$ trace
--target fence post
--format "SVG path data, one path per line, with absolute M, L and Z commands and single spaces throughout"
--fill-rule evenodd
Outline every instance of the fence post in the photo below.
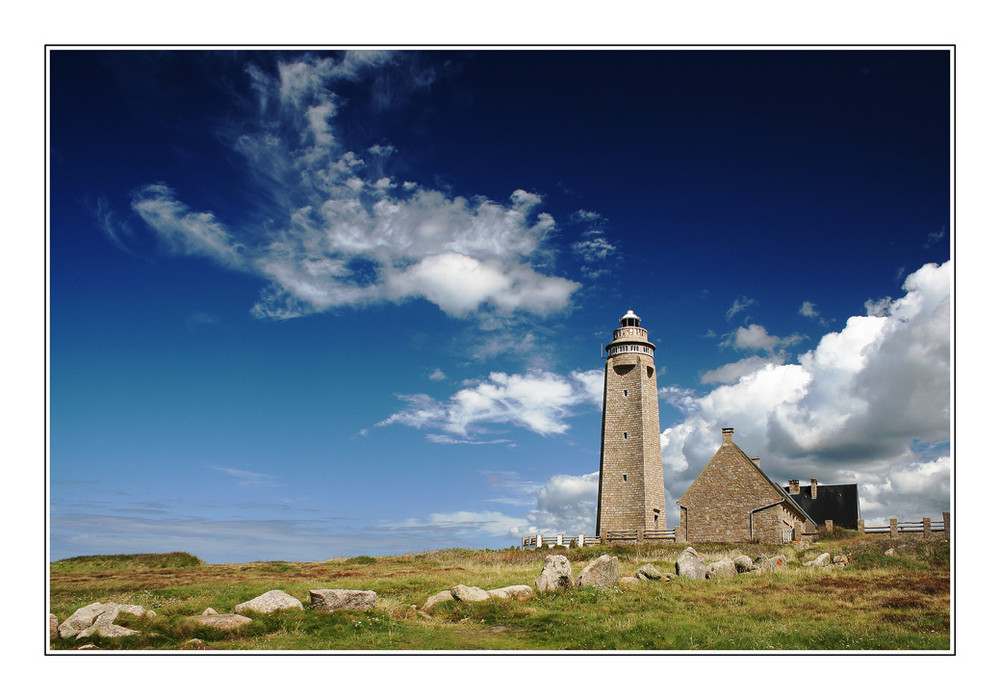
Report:
M 556 544 L 559 546 L 563 546 L 563 539 L 564 535 L 563 534 L 559 534 L 558 536 L 557 534 L 557 540 Z
M 542 548 L 543 546 L 542 537 L 543 537 L 541 533 L 537 533 L 539 534 L 536 534 L 536 547 L 538 548 Z
M 897 518 L 890 518 L 890 534 L 892 538 L 898 538 L 898 522 Z
M 931 527 L 930 522 L 931 522 L 929 517 L 925 517 L 922 519 L 923 525 L 923 537 L 931 537 Z
M 951 529 L 950 518 L 950 512 L 944 512 L 943 514 L 944 528 L 946 535 L 950 536 Z
M 585 536 L 581 533 L 578 537 L 578 546 L 582 548 L 584 545 L 585 540 L 584 539 Z
M 865 522 L 863 519 L 859 519 L 858 522 L 858 530 L 861 534 L 865 534 Z

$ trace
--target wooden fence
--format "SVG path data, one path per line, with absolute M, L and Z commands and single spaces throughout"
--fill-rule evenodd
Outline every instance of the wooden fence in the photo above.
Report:
M 574 546 L 582 547 L 600 544 L 605 540 L 601 537 L 580 535 L 573 537 L 568 537 L 562 534 L 551 536 L 539 535 L 522 536 L 522 547 L 530 548 L 553 547 L 559 546 L 566 547 Z M 640 541 L 638 530 L 612 531 L 607 532 L 606 543 L 650 541 L 675 541 L 675 528 L 671 528 L 664 530 L 644 530 Z
M 928 517 L 924 517 L 921 521 L 899 521 L 895 518 L 891 518 L 888 525 L 873 526 L 867 525 L 863 519 L 858 520 L 858 531 L 864 534 L 887 534 L 893 538 L 905 535 L 920 535 L 924 537 L 929 537 L 936 533 L 951 533 L 950 512 L 944 512 L 941 520 L 932 520 Z M 828 522 L 828 530 L 830 526 Z

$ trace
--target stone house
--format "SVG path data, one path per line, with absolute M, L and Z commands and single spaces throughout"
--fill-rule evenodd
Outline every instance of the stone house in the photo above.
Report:
M 693 542 L 743 542 L 784 543 L 816 531 L 816 524 L 799 504 L 761 470 L 758 459 L 749 457 L 733 441 L 733 428 L 724 428 L 722 445 L 677 503 L 680 507 L 680 523 L 677 529 L 677 540 Z

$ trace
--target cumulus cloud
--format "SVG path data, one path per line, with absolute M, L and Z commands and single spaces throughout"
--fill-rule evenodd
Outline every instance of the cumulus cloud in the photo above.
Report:
M 800 342 L 805 338 L 797 334 L 785 337 L 771 336 L 764 327 L 758 324 L 751 324 L 746 327 L 741 327 L 726 335 L 720 345 L 733 347 L 738 350 L 749 351 L 762 350 L 768 352 L 774 352 L 777 348 L 790 346 Z
M 520 522 L 513 523 L 506 535 L 513 538 L 538 533 L 556 534 L 560 533 L 570 536 L 595 533 L 599 472 L 580 475 L 554 474 L 543 484 L 525 481 L 515 472 L 487 472 L 491 490 L 499 491 L 502 495 L 489 500 L 525 508 L 519 515 Z
M 385 66 L 402 62 L 384 52 L 349 52 L 342 59 L 307 57 L 279 64 L 274 75 L 255 65 L 246 69 L 259 100 L 253 127 L 230 143 L 246 161 L 260 188 L 258 200 L 268 204 L 257 220 L 237 226 L 225 223 L 216 213 L 192 209 L 173 188 L 162 182 L 138 188 L 131 205 L 171 254 L 205 257 L 223 266 L 260 277 L 267 283 L 251 312 L 258 318 L 285 319 L 339 307 L 426 299 L 450 315 L 463 317 L 485 309 L 502 314 L 521 312 L 545 315 L 566 307 L 580 283 L 544 271 L 545 243 L 556 222 L 541 209 L 541 196 L 516 188 L 506 202 L 458 197 L 408 181 L 400 185 L 384 168 L 394 149 L 388 144 L 376 144 L 359 153 L 348 148 L 337 124 L 342 102 L 335 91 L 343 81 L 374 85 L 370 74 Z
M 951 263 L 925 265 L 904 280 L 904 296 L 869 304 L 870 315 L 851 317 L 842 330 L 825 335 L 815 348 L 798 356 L 796 363 L 783 363 L 780 358 L 730 365 L 705 374 L 709 379 L 729 381 L 700 397 L 688 399 L 685 419 L 661 432 L 661 442 L 667 488 L 676 500 L 720 445 L 720 427 L 735 427 L 737 443 L 749 454 L 762 456 L 762 467 L 774 480 L 817 477 L 821 483 L 859 482 L 867 517 L 917 517 L 947 506 L 950 474 L 951 338 Z M 914 444 L 935 444 L 942 454 L 926 455 L 914 450 Z M 758 335 L 759 345 L 765 349 L 765 335 Z
M 525 374 L 490 373 L 488 380 L 475 383 L 460 390 L 443 402 L 424 394 L 406 395 L 399 397 L 410 405 L 377 424 L 381 426 L 400 424 L 420 429 L 429 429 L 464 438 L 507 424 L 526 429 L 541 435 L 563 434 L 569 428 L 567 421 L 580 406 L 600 407 L 603 400 L 603 385 L 597 390 L 598 384 L 603 382 L 602 370 L 571 373 L 568 377 L 540 370 L 532 370 Z M 447 442 L 439 437 L 436 442 Z

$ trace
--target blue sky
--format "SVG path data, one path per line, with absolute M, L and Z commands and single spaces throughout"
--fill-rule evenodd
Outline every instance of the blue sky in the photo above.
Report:
M 54 50 L 49 53 L 49 530 L 51 559 L 98 553 L 187 550 L 209 561 L 306 560 L 462 546 L 507 547 L 529 532 L 593 532 L 600 439 L 601 348 L 627 308 L 638 312 L 656 345 L 668 524 L 677 523 L 675 502 L 718 446 L 724 425 L 772 478 L 860 483 L 865 519 L 939 517 L 951 498 L 951 318 L 950 51 L 930 50 L 488 50 L 422 52 Z

